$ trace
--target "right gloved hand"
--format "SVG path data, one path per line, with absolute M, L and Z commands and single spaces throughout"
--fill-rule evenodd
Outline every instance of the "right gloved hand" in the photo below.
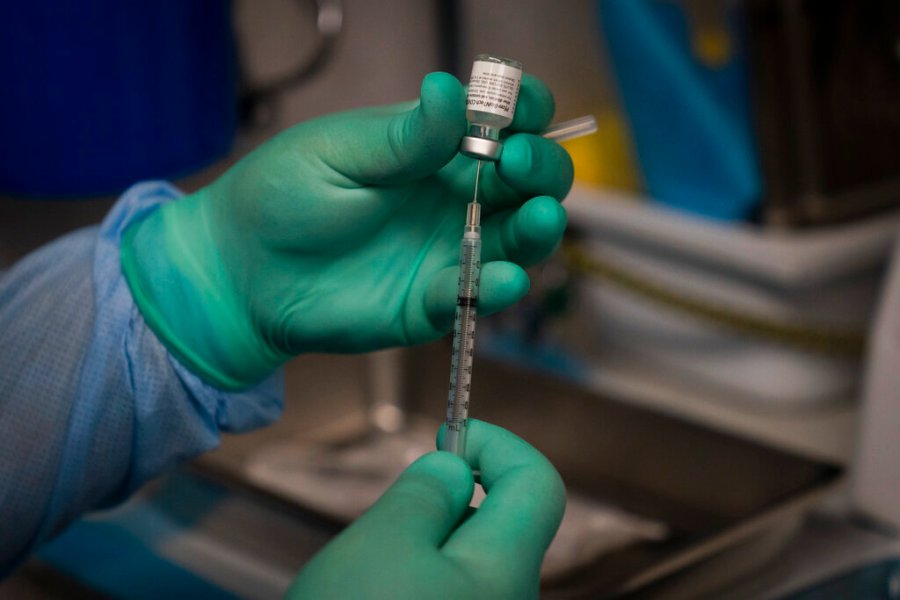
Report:
M 469 427 L 465 462 L 449 452 L 429 453 L 412 464 L 372 507 L 313 558 L 299 575 L 285 597 L 291 600 L 307 599 L 465 599 L 518 600 L 538 597 L 540 568 L 543 557 L 562 519 L 565 505 L 565 489 L 557 471 L 537 450 L 507 430 L 472 419 Z M 479 508 L 471 512 L 467 508 L 473 492 L 473 476 L 470 467 L 481 471 L 481 482 L 488 494 Z
M 207 381 L 221 388 L 240 389 L 259 381 L 291 357 L 304 352 L 362 352 L 435 340 L 451 329 L 456 302 L 457 262 L 467 203 L 471 200 L 476 161 L 457 154 L 466 126 L 463 85 L 446 73 L 432 73 L 424 79 L 419 102 L 345 112 L 315 119 L 286 130 L 247 156 L 211 185 L 159 209 L 127 229 L 121 248 L 123 271 L 136 302 L 151 329 L 182 362 Z M 553 98 L 542 82 L 526 74 L 500 162 L 486 165 L 482 173 L 483 237 L 480 314 L 489 314 L 515 303 L 529 288 L 528 278 L 523 268 L 548 256 L 560 241 L 567 220 L 560 201 L 571 186 L 573 172 L 570 158 L 560 145 L 536 135 L 548 125 L 553 115 Z

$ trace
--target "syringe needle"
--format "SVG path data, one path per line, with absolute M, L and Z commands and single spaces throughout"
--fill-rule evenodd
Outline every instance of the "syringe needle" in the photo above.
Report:
M 478 200 L 478 196 L 480 177 L 480 173 L 482 168 L 483 162 L 482 160 L 478 160 L 476 166 L 476 171 L 474 187 L 474 193 L 472 202 L 477 204 Z M 478 223 L 470 223 L 470 225 L 478 225 Z
M 480 177 L 480 172 L 482 168 L 483 162 L 482 160 L 477 160 L 476 167 L 476 173 L 474 187 L 475 195 L 472 201 L 477 201 L 477 194 L 479 185 Z
M 480 174 L 483 162 L 480 160 L 477 160 L 473 199 L 467 207 L 466 226 L 466 231 L 473 233 L 477 233 L 480 229 L 480 224 L 481 208 L 478 202 L 478 193 Z

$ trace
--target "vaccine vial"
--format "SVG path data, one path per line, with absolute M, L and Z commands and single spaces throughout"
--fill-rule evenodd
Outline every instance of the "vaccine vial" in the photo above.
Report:
M 502 144 L 499 140 L 500 131 L 511 124 L 514 115 L 522 77 L 522 64 L 516 61 L 487 54 L 477 55 L 474 61 L 466 99 L 466 117 L 469 124 L 469 131 L 460 143 L 460 153 L 480 160 L 497 161 L 502 153 Z

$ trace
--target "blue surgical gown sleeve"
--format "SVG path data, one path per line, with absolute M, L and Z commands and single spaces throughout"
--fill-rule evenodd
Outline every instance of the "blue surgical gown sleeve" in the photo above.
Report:
M 25 257 L 0 277 L 0 577 L 41 544 L 87 510 L 112 505 L 173 465 L 218 446 L 221 431 L 240 432 L 268 424 L 279 417 L 283 403 L 283 386 L 280 372 L 251 389 L 228 393 L 209 386 L 181 365 L 146 326 L 120 270 L 119 243 L 125 228 L 165 202 L 177 201 L 180 193 L 168 184 L 150 181 L 133 187 L 121 197 L 100 226 L 74 232 Z

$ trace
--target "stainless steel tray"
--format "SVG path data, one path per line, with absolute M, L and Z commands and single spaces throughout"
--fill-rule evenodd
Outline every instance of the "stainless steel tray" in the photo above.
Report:
M 558 467 L 571 493 L 598 505 L 618 508 L 628 515 L 665 525 L 666 535 L 632 540 L 573 563 L 570 569 L 558 569 L 543 581 L 542 595 L 547 598 L 610 597 L 633 594 L 650 595 L 666 582 L 685 578 L 692 568 L 728 554 L 731 566 L 741 563 L 733 552 L 758 542 L 753 564 L 760 563 L 759 548 L 778 549 L 775 541 L 788 534 L 812 505 L 841 481 L 840 467 L 792 455 L 594 393 L 565 380 L 482 359 L 476 366 L 472 416 L 504 426 L 534 444 Z M 342 519 L 289 485 L 289 477 L 259 477 L 260 457 L 270 456 L 273 445 L 299 456 L 322 444 L 345 447 L 365 438 L 366 405 L 374 375 L 366 358 L 309 356 L 299 359 L 289 370 L 289 399 L 285 417 L 276 427 L 251 435 L 225 439 L 222 449 L 200 460 L 197 467 L 214 474 L 227 477 L 336 520 Z M 442 341 L 404 353 L 402 389 L 407 411 L 419 425 L 436 430 L 445 409 L 449 346 Z

